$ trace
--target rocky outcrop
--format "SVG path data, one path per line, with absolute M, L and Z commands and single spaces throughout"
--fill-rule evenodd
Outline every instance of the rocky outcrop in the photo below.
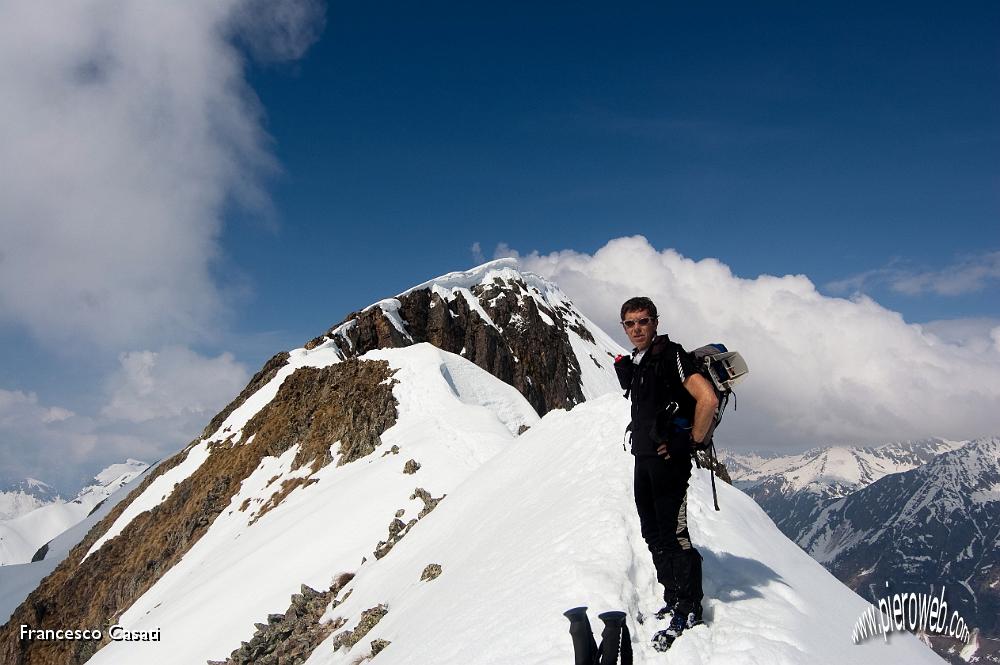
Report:
M 353 579 L 353 575 L 344 574 L 326 591 L 320 592 L 303 584 L 299 593 L 292 596 L 290 605 L 284 613 L 268 615 L 267 623 L 258 623 L 253 637 L 236 649 L 226 661 L 209 662 L 209 665 L 298 665 L 305 662 L 317 646 L 344 623 L 344 619 L 320 623 L 320 619 L 329 605 L 338 606 L 336 598 L 345 585 Z
M 159 475 L 183 461 L 188 449 L 158 466 L 126 500 L 118 504 L 28 597 L 0 630 L 0 662 L 63 665 L 84 662 L 106 642 L 62 641 L 19 641 L 17 629 L 22 623 L 36 629 L 68 627 L 97 627 L 110 625 L 186 553 L 200 539 L 265 456 L 277 456 L 294 446 L 299 446 L 292 467 L 308 466 L 313 472 L 333 461 L 332 444 L 340 440 L 338 463 L 344 464 L 372 453 L 380 443 L 380 434 L 396 421 L 390 366 L 385 362 L 350 360 L 323 368 L 300 368 L 284 381 L 274 399 L 246 424 L 241 442 L 227 440 L 216 445 L 200 467 L 176 485 L 172 493 L 157 506 L 136 516 L 118 536 L 104 543 L 100 549 L 84 559 L 92 544 L 110 528 L 122 511 Z M 273 508 L 287 493 L 278 487 L 270 503 Z M 253 380 L 263 380 L 264 372 Z
M 442 567 L 438 564 L 432 564 L 428 564 L 422 572 L 420 579 L 422 581 L 430 581 L 435 579 L 442 574 Z
M 729 484 L 732 484 L 732 480 L 728 471 L 724 463 L 716 457 L 711 455 L 709 451 L 705 450 L 695 452 L 695 460 L 699 468 L 704 468 L 711 469 L 717 478 Z
M 490 282 L 473 286 L 469 291 L 476 300 L 475 307 L 462 295 L 446 299 L 430 288 L 414 290 L 389 301 L 385 308 L 378 305 L 351 314 L 324 335 L 310 341 L 305 348 L 312 348 L 332 340 L 345 357 L 355 357 L 377 348 L 394 348 L 424 342 L 463 356 L 520 391 L 540 415 L 557 408 L 570 408 L 584 400 L 580 379 L 581 371 L 567 334 L 568 329 L 592 342 L 593 337 L 580 318 L 565 304 L 552 309 L 538 302 L 528 289 L 534 289 L 519 279 L 496 277 Z M 488 317 L 484 319 L 476 308 L 481 307 Z M 402 325 L 402 330 L 396 325 L 395 316 Z
M 388 529 L 389 533 L 387 540 L 378 543 L 373 553 L 376 559 L 381 559 L 408 533 L 410 529 L 434 509 L 445 496 L 435 499 L 424 488 L 417 488 L 410 497 L 411 500 L 420 499 L 424 505 L 417 517 L 404 523 L 400 518 L 405 514 L 405 510 L 400 509 L 396 514 Z
M 385 604 L 381 604 L 363 611 L 357 627 L 352 631 L 345 631 L 337 635 L 333 641 L 333 646 L 335 650 L 345 646 L 349 649 L 362 640 L 388 612 L 388 608 Z

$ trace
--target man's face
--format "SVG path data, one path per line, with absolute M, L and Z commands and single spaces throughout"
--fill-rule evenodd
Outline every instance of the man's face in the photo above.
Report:
M 656 334 L 657 321 L 651 317 L 647 310 L 628 310 L 623 320 L 623 326 L 632 344 L 640 351 L 644 350 L 649 346 Z

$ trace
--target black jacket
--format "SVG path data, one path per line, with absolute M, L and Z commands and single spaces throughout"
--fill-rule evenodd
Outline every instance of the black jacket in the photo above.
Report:
M 631 431 L 632 455 L 655 455 L 659 444 L 667 443 L 672 456 L 689 452 L 690 432 L 696 401 L 683 385 L 686 378 L 697 371 L 692 357 L 682 346 L 671 341 L 667 335 L 658 335 L 637 364 L 630 356 L 623 357 L 614 364 L 620 383 L 631 400 Z M 676 412 L 671 415 L 666 410 L 671 403 L 676 403 Z

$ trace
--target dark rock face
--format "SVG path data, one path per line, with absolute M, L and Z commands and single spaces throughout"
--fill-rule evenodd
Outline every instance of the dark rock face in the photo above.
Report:
M 48 542 L 37 550 L 32 557 L 31 562 L 43 561 L 48 552 L 49 546 Z
M 309 341 L 307 349 L 332 338 L 345 357 L 355 357 L 375 348 L 398 348 L 421 342 L 428 342 L 441 349 L 461 355 L 519 390 L 540 415 L 556 408 L 570 408 L 584 400 L 580 380 L 580 368 L 565 331 L 570 330 L 593 342 L 593 336 L 566 305 L 553 310 L 538 304 L 529 294 L 529 287 L 524 281 L 497 277 L 491 283 L 477 285 L 470 290 L 496 327 L 483 319 L 463 296 L 446 301 L 429 289 L 416 290 L 398 297 L 398 313 L 406 332 L 400 332 L 379 306 L 351 314 L 322 337 Z
M 110 625 L 188 551 L 201 538 L 264 457 L 278 455 L 298 443 L 301 447 L 293 463 L 296 468 L 309 464 L 314 471 L 331 462 L 330 445 L 340 440 L 341 464 L 371 454 L 380 443 L 380 434 L 397 420 L 390 369 L 386 362 L 350 360 L 324 368 L 301 368 L 286 379 L 273 400 L 245 425 L 242 443 L 215 445 L 203 464 L 187 478 L 178 483 L 169 497 L 156 507 L 135 517 L 119 536 L 104 543 L 98 551 L 81 561 L 92 544 L 111 526 L 124 509 L 159 475 L 183 461 L 188 449 L 157 467 L 126 500 L 119 503 L 13 613 L 11 620 L 0 629 L 0 662 L 63 665 L 84 662 L 105 643 L 76 641 L 20 641 L 17 633 L 21 623 L 37 629 Z M 292 488 L 276 488 L 267 507 L 277 505 Z

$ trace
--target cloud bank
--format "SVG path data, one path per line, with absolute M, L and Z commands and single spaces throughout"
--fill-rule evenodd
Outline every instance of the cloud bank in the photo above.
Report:
M 260 12 L 261 2 L 178 0 L 156 3 L 124 3 L 104 1 L 68 3 L 12 2 L 0 6 L 0 195 L 0 323 L 22 326 L 42 340 L 61 341 L 70 339 L 114 347 L 130 344 L 210 338 L 226 312 L 226 296 L 211 271 L 220 254 L 218 243 L 223 209 L 230 201 L 263 206 L 260 177 L 275 167 L 260 121 L 261 108 L 244 79 L 245 62 L 232 42 L 238 37 L 272 59 L 299 57 L 322 29 L 322 5 L 315 1 L 283 0 L 266 3 L 268 11 Z
M 906 323 L 900 315 L 861 295 L 850 300 L 825 296 L 803 275 L 736 277 L 725 264 L 715 259 L 691 260 L 670 249 L 658 251 L 641 236 L 614 239 L 592 255 L 569 251 L 519 256 L 522 266 L 555 281 L 592 320 L 627 344 L 618 322 L 619 305 L 630 296 L 648 295 L 660 309 L 660 329 L 690 349 L 716 340 L 742 352 L 752 371 L 738 391 L 737 411 L 728 413 L 717 440 L 721 445 L 781 450 L 833 443 L 865 444 L 932 436 L 961 438 L 1000 433 L 1000 327 L 992 329 L 987 347 L 978 333 L 974 344 L 944 339 L 918 325 Z M 498 248 L 503 255 L 518 254 L 506 246 Z
M 107 404 L 100 413 L 79 415 L 11 385 L 0 386 L 0 474 L 16 477 L 29 473 L 53 483 L 66 479 L 71 464 L 116 462 L 129 455 L 150 460 L 179 448 L 246 382 L 247 370 L 227 354 L 207 358 L 187 349 L 187 345 L 219 343 L 229 323 L 236 278 L 225 276 L 219 241 L 225 209 L 235 204 L 266 212 L 268 204 L 262 181 L 277 169 L 270 140 L 262 128 L 262 108 L 246 81 L 246 53 L 268 63 L 299 59 L 324 29 L 324 4 L 319 0 L 171 0 L 167 2 L 92 1 L 64 3 L 0 2 L 0 259 L 0 325 L 67 355 L 88 354 L 107 358 L 109 377 L 95 377 L 94 385 L 80 390 L 106 390 Z
M 81 414 L 59 406 L 45 404 L 36 393 L 0 389 L 0 437 L 4 454 L 0 472 L 0 486 L 29 476 L 40 478 L 57 488 L 65 496 L 71 496 L 95 473 L 107 465 L 132 457 L 151 462 L 177 451 L 198 434 L 214 415 L 244 387 L 249 371 L 226 353 L 208 359 L 183 347 L 168 347 L 159 352 L 134 352 L 121 354 L 118 370 L 108 378 L 102 394 L 105 405 L 97 415 Z

